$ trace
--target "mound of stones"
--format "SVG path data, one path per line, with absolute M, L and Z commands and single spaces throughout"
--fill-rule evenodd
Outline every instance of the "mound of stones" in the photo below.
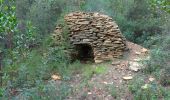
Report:
M 112 18 L 106 15 L 98 13 L 94 13 L 78 12 L 74 12 L 65 16 L 65 18 L 64 18 L 69 30 L 69 35 L 70 43 L 75 46 L 81 44 L 87 44 L 91 46 L 93 50 L 94 57 L 94 61 L 97 63 L 104 62 L 102 61 L 110 60 L 114 58 L 117 58 L 123 55 L 124 50 L 126 50 L 126 40 L 124 36 L 122 35 L 120 30 L 118 27 L 118 26 Z

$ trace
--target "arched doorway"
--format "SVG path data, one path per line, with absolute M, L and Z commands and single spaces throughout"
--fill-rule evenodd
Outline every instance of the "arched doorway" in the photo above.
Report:
M 81 61 L 90 61 L 94 62 L 94 55 L 92 46 L 88 44 L 77 44 L 75 45 L 75 49 L 77 52 L 77 59 Z

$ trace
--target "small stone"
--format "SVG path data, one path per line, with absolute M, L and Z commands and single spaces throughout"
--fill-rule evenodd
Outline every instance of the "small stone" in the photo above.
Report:
M 136 55 L 141 55 L 141 52 L 135 52 Z
M 123 42 L 119 41 L 114 41 L 115 44 L 121 44 Z
M 84 21 L 82 22 L 77 22 L 77 24 L 84 25 L 88 25 L 89 23 L 89 21 Z
M 141 52 L 144 53 L 148 53 L 148 50 L 145 48 L 143 48 Z
M 129 62 L 129 69 L 136 72 L 140 70 L 141 68 L 140 64 L 137 62 Z
M 93 93 L 89 92 L 88 91 L 88 95 L 91 95 Z
M 134 78 L 131 76 L 126 76 L 122 78 L 125 80 L 130 80 Z
M 95 63 L 102 63 L 104 61 L 102 60 L 95 60 Z
M 88 39 L 83 39 L 83 42 L 90 42 L 92 40 Z
M 105 84 L 109 84 L 107 82 L 103 82 Z
M 142 60 L 143 59 L 138 58 L 136 59 L 132 59 L 137 62 L 138 62 Z
M 119 78 L 115 77 L 114 76 L 114 80 L 117 80 Z
M 116 66 L 114 65 L 118 65 L 122 62 L 118 61 L 114 61 L 113 60 L 112 65 Z
M 58 75 L 53 75 L 50 77 L 54 80 L 60 80 L 62 78 Z
M 150 77 L 149 80 L 151 82 L 153 82 L 155 79 L 156 78 Z

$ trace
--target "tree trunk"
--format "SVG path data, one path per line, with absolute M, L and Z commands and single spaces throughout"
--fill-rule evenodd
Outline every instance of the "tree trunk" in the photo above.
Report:
M 13 33 L 11 32 L 9 32 L 6 37 L 5 43 L 6 41 L 5 45 L 6 43 L 6 48 L 8 49 L 12 49 L 13 45 Z
M 3 77 L 2 68 L 2 61 L 3 57 L 2 54 L 3 54 L 0 50 L 0 86 L 2 86 L 2 75 Z

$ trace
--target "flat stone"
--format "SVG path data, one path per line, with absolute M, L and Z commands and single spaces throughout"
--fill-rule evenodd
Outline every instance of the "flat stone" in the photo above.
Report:
M 102 63 L 104 61 L 102 60 L 95 60 L 95 63 Z
M 114 61 L 113 60 L 112 65 L 116 66 L 114 65 L 118 65 L 122 62 L 120 61 Z
M 141 52 L 144 53 L 148 53 L 148 50 L 145 48 L 143 48 Z
M 153 82 L 155 79 L 156 78 L 150 77 L 149 80 L 151 82 Z
M 53 75 L 50 77 L 54 80 L 61 80 L 61 77 L 58 75 Z
M 84 25 L 88 25 L 89 23 L 89 21 L 83 21 L 81 22 L 77 22 L 77 24 Z
M 136 55 L 141 55 L 141 52 L 135 52 Z
M 90 42 L 92 40 L 88 39 L 83 39 L 83 42 Z
M 136 72 L 140 70 L 141 69 L 141 65 L 137 62 L 129 62 L 129 69 Z
M 114 41 L 115 44 L 121 44 L 123 42 L 119 41 Z
M 125 80 L 132 80 L 134 78 L 131 76 L 126 76 L 122 78 Z
M 133 61 L 138 62 L 142 61 L 142 59 L 140 58 L 135 58 L 137 59 L 133 59 Z

